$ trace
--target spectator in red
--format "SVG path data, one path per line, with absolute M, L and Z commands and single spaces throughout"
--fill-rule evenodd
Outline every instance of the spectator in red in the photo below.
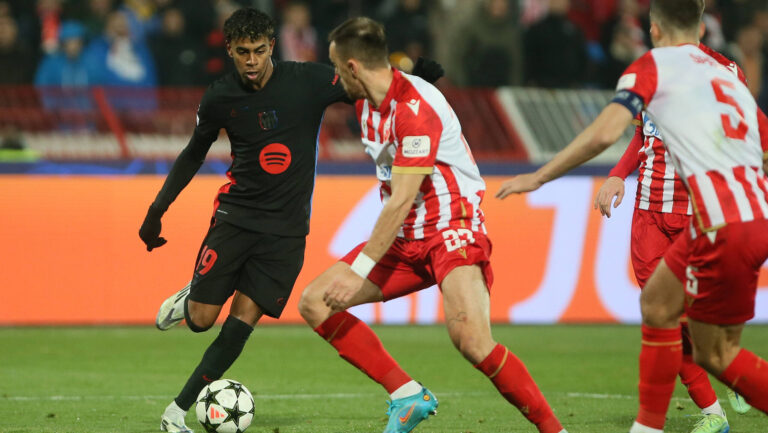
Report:
M 280 29 L 278 38 L 280 42 L 279 47 L 279 51 L 282 59 L 286 60 L 304 62 L 313 62 L 318 60 L 318 35 L 316 29 L 312 26 L 311 19 L 311 13 L 307 3 L 297 1 L 289 3 L 283 11 L 283 21 Z

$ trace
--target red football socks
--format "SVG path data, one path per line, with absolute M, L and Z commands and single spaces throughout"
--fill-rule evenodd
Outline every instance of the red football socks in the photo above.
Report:
M 541 433 L 558 433 L 563 429 L 560 423 L 553 413 L 550 407 L 523 363 L 503 345 L 497 344 L 490 354 L 475 367 L 486 375 L 492 382 L 503 396 L 512 404 L 519 409 L 524 416 L 535 425 Z
M 744 398 L 749 404 L 765 413 L 768 413 L 768 362 L 767 362 L 746 349 L 741 349 L 737 356 L 719 377 L 721 381 L 730 387 Z
M 692 345 L 688 328 L 686 323 L 682 323 L 682 329 L 683 357 L 682 366 L 679 375 L 684 386 L 686 387 L 691 398 L 698 407 L 702 409 L 709 407 L 717 401 L 717 396 L 710 382 L 707 372 L 694 362 L 692 356 Z
M 341 357 L 362 371 L 375 381 L 383 386 L 390 394 L 412 379 L 405 371 L 404 372 L 384 348 L 377 336 L 367 325 L 354 316 L 345 311 L 334 314 L 314 330 L 334 347 L 335 347 Z
M 717 401 L 717 396 L 709 380 L 708 375 L 705 370 L 696 364 L 693 360 L 691 355 L 684 354 L 681 369 L 679 374 L 681 379 L 682 384 L 686 387 L 691 398 L 698 407 L 702 409 L 709 407 Z
M 664 426 L 667 410 L 675 385 L 677 375 L 680 373 L 682 364 L 682 349 L 681 330 L 679 326 L 671 329 L 655 328 L 643 324 L 642 329 L 642 346 L 639 358 L 639 409 L 636 421 L 645 426 L 661 430 Z

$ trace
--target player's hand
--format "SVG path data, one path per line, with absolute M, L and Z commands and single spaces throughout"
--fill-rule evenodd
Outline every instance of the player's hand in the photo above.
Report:
M 331 282 L 323 297 L 325 304 L 330 308 L 337 311 L 342 311 L 349 308 L 349 304 L 355 294 L 361 290 L 365 280 L 349 268 L 347 268 Z
M 529 173 L 515 176 L 509 180 L 505 181 L 495 196 L 496 198 L 503 199 L 507 196 L 514 193 L 522 193 L 537 190 L 543 183 L 539 181 L 536 173 Z
M 617 208 L 621 203 L 625 193 L 624 180 L 616 176 L 610 176 L 603 184 L 596 195 L 594 203 L 594 208 L 600 210 L 601 214 L 609 218 L 611 215 L 611 203 L 614 197 L 617 197 L 612 207 Z
M 433 60 L 422 57 L 419 57 L 412 71 L 412 74 L 420 77 L 430 83 L 434 83 L 444 75 L 444 70 L 441 64 Z
M 153 206 L 150 206 L 146 216 L 140 228 L 139 233 L 140 238 L 146 245 L 148 251 L 152 251 L 152 249 L 157 248 L 163 245 L 167 242 L 166 239 L 159 236 L 161 232 L 162 228 L 161 220 L 163 212 Z

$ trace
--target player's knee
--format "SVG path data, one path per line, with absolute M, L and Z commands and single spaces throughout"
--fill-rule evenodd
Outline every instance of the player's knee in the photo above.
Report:
M 299 301 L 298 306 L 299 313 L 303 317 L 305 321 L 311 324 L 315 321 L 322 315 L 320 306 L 324 306 L 321 299 L 310 286 L 303 292 Z
M 187 319 L 186 323 L 187 323 L 188 328 L 192 331 L 196 333 L 201 333 L 206 331 L 212 327 L 213 323 L 212 322 L 207 324 L 200 325 L 196 323 L 192 320 Z
M 490 352 L 495 345 L 495 343 L 489 335 L 483 335 L 483 333 L 471 332 L 467 330 L 461 332 L 455 332 L 450 335 L 455 346 L 466 359 L 474 364 L 480 363 Z
M 648 326 L 665 328 L 668 327 L 674 327 L 677 323 L 679 319 L 679 313 L 677 316 L 673 310 L 666 305 L 656 302 L 652 299 L 641 296 L 641 312 L 643 323 Z

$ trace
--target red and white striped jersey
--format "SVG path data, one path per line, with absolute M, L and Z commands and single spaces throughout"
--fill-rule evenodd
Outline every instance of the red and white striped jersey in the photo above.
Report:
M 728 223 L 768 218 L 768 182 L 762 169 L 761 135 L 765 134 L 764 123 L 757 121 L 761 113 L 749 91 L 729 67 L 722 64 L 698 46 L 687 45 L 654 49 L 633 63 L 622 76 L 617 87 L 619 91 L 628 91 L 640 97 L 645 105 L 645 113 L 664 135 L 665 149 L 688 190 L 697 228 L 701 231 L 715 230 Z
M 638 168 L 638 178 L 635 208 L 664 213 L 684 214 L 689 215 L 693 212 L 685 185 L 676 173 L 670 156 L 665 147 L 658 129 L 644 110 L 635 121 L 638 126 L 632 142 L 616 167 L 611 171 L 610 175 L 624 178 Z M 741 69 L 732 61 L 704 44 L 700 44 L 699 48 L 731 71 L 746 85 L 746 79 Z
M 407 239 L 421 239 L 446 228 L 467 228 L 485 233 L 484 216 L 480 206 L 485 190 L 485 184 L 480 175 L 455 113 L 439 90 L 422 79 L 393 69 L 393 81 L 380 107 L 374 107 L 366 100 L 357 100 L 356 109 L 361 128 L 361 137 L 366 151 L 376 163 L 382 201 L 386 203 L 391 193 L 391 173 L 407 173 L 426 174 L 419 193 L 397 236 Z

